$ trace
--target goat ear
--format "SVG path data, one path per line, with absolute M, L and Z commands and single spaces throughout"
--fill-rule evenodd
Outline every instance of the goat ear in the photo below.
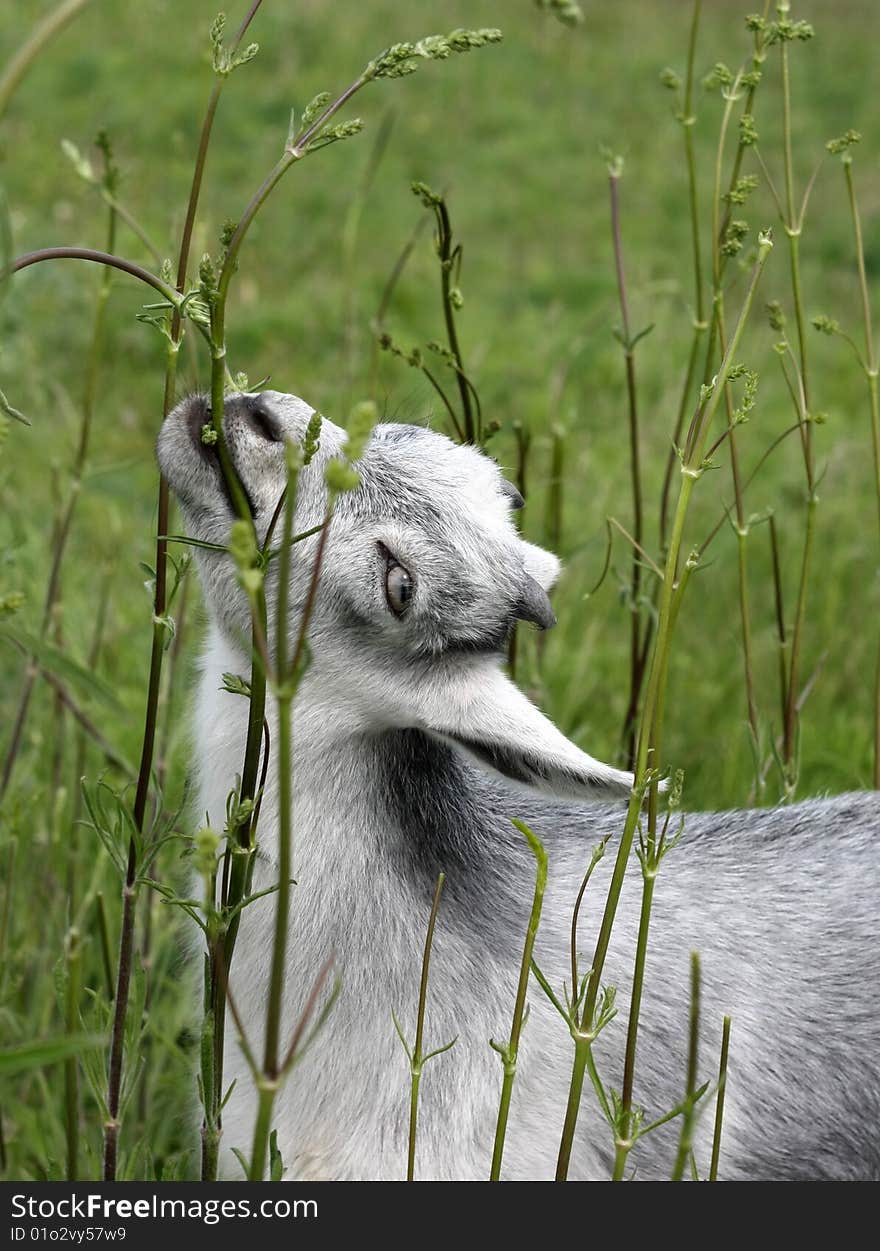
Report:
M 588 800 L 628 796 L 632 790 L 633 776 L 596 760 L 577 748 L 494 664 L 486 662 L 425 693 L 420 719 L 423 729 L 461 749 L 480 766 L 509 780 L 560 798 Z

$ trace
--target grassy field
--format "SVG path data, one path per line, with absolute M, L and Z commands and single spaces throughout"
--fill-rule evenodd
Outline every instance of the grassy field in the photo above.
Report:
M 225 218 L 235 218 L 283 146 L 290 108 L 347 83 L 386 43 L 458 26 L 501 26 L 504 43 L 369 89 L 357 101 L 367 132 L 295 168 L 249 236 L 230 314 L 232 368 L 302 396 L 343 424 L 354 402 L 374 397 L 392 420 L 443 423 L 426 381 L 398 359 L 376 354 L 370 324 L 395 261 L 424 211 L 409 190 L 414 178 L 445 189 L 463 252 L 461 338 L 488 417 L 502 423 L 491 450 L 508 467 L 515 463 L 514 420 L 533 433 L 524 532 L 538 543 L 554 538 L 547 504 L 553 429 L 564 431 L 561 550 L 568 568 L 555 600 L 559 623 L 541 654 L 529 642 L 521 676 L 566 733 L 602 760 L 618 751 L 628 681 L 630 549 L 618 538 L 605 584 L 589 597 L 605 561 L 605 517 L 631 525 L 626 401 L 603 144 L 625 157 L 620 210 L 633 327 L 655 326 L 637 349 L 648 550 L 657 556 L 657 502 L 691 336 L 692 270 L 682 138 L 659 74 L 669 64 L 683 73 L 690 6 L 665 0 L 587 6 L 584 26 L 569 30 L 524 0 L 279 5 L 267 0 L 253 28 L 261 53 L 232 77 L 220 106 L 193 255 L 213 247 Z M 123 175 L 119 195 L 165 256 L 175 254 L 211 72 L 206 52 L 213 2 L 96 0 L 35 63 L 0 125 L 0 178 L 17 253 L 59 243 L 103 247 L 105 210 L 60 151 L 63 138 L 87 150 L 99 129 L 109 132 Z M 152 610 L 141 562 L 152 562 L 156 472 L 152 451 L 162 412 L 162 340 L 134 318 L 145 298 L 131 281 L 114 275 L 91 453 L 65 567 L 58 633 L 71 657 L 85 663 L 102 595 L 110 606 L 96 673 L 110 695 L 82 694 L 88 713 L 125 760 L 138 760 Z M 817 675 L 803 712 L 799 795 L 840 791 L 871 784 L 872 688 L 880 613 L 878 544 L 865 380 L 843 342 L 810 332 L 812 402 L 828 419 L 814 430 L 821 485 L 802 667 L 803 681 Z M 33 425 L 6 424 L 0 457 L 0 596 L 24 593 L 15 626 L 38 632 L 57 497 L 68 481 L 100 272 L 71 261 L 31 268 L 6 286 L 0 306 L 0 388 Z M 0 1046 L 60 1029 L 67 864 L 75 785 L 75 730 L 68 719 L 60 767 L 54 699 L 39 683 L 15 775 L 0 814 Z M 666 747 L 668 764 L 685 770 L 687 805 L 719 808 L 748 802 L 753 775 L 740 653 L 735 534 L 725 524 L 688 593 L 671 670 Z M 803 187 L 828 139 L 854 126 L 865 136 L 854 157 L 870 281 L 880 268 L 880 97 L 868 88 L 877 69 L 877 16 L 870 0 L 812 1 L 795 14 L 815 23 L 816 38 L 792 51 L 796 182 Z M 187 1168 L 183 1113 L 194 1013 L 179 991 L 178 920 L 154 904 L 145 1079 L 130 1104 L 124 1173 Z M 852 230 L 839 161 L 827 159 L 816 182 L 801 240 L 806 313 L 831 315 L 861 342 Z M 791 316 L 786 250 L 771 196 L 762 184 L 742 212 L 753 229 L 773 224 L 777 241 L 740 357 L 760 374 L 757 405 L 738 442 L 747 474 L 793 417 L 762 305 L 778 298 Z M 0 1085 L 7 1176 L 59 1176 L 64 1152 L 59 1067 Z M 777 518 L 787 613 L 797 591 L 806 496 L 797 436 L 770 455 L 747 494 L 748 513 Z M 768 525 L 755 523 L 749 540 L 757 702 L 766 742 L 779 732 L 777 655 Z M 426 230 L 396 286 L 385 325 L 407 347 L 441 334 L 436 262 Z M 706 4 L 696 61 L 699 79 L 720 59 L 736 68 L 750 53 L 741 4 Z M 185 701 L 202 621 L 191 587 L 170 736 L 168 804 L 181 795 L 187 760 Z M 694 129 L 705 240 L 722 100 L 697 86 Z M 782 185 L 779 64 L 770 56 L 756 107 L 761 153 Z M 698 488 L 689 542 L 701 539 L 732 499 L 726 454 Z M 79 831 L 85 904 L 105 890 L 114 948 L 118 889 L 107 865 Z M 6 642 L 0 665 L 0 748 L 4 751 L 24 665 Z M 0 12 L 0 66 L 45 8 L 24 0 Z M 208 358 L 200 344 L 185 359 L 181 391 L 207 385 Z M 87 1097 L 88 1176 L 98 1170 L 100 1118 Z M 391 133 L 366 195 L 360 189 L 382 126 Z M 151 264 L 143 245 L 120 223 L 117 250 Z M 101 955 L 95 942 L 85 948 L 86 986 L 99 976 Z M 744 283 L 733 280 L 727 316 L 733 317 Z M 90 748 L 87 770 L 96 777 L 103 759 Z M 765 801 L 780 794 L 772 769 Z M 161 872 L 179 871 L 173 848 Z

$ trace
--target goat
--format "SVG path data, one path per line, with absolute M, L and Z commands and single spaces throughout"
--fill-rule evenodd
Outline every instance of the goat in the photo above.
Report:
M 299 1017 L 318 970 L 332 952 L 343 989 L 319 1036 L 275 1102 L 278 1143 L 290 1176 L 299 1179 L 395 1179 L 404 1174 L 408 1139 L 408 1071 L 391 1010 L 412 1038 L 421 956 L 433 888 L 440 869 L 448 875 L 432 955 L 425 1047 L 459 1037 L 455 1047 L 425 1067 L 421 1087 L 416 1176 L 425 1179 L 482 1179 L 488 1176 L 502 1068 L 487 1042 L 509 1024 L 534 882 L 534 860 L 509 818 L 527 821 L 548 848 L 549 878 L 535 956 L 554 987 L 565 980 L 573 902 L 594 843 L 619 834 L 632 777 L 579 751 L 503 673 L 502 647 L 517 619 L 546 628 L 555 621 L 547 594 L 560 570 L 557 558 L 520 538 L 510 512 L 522 501 L 489 456 L 420 427 L 377 425 L 357 467 L 362 485 L 340 499 L 329 530 L 309 636 L 312 658 L 294 704 L 295 878 L 284 1007 L 289 1026 Z M 730 1179 L 854 1179 L 880 1176 L 880 1038 L 877 1027 L 879 794 L 854 793 L 771 809 L 687 814 L 683 841 L 663 870 L 657 890 L 641 1019 L 637 1096 L 653 1119 L 679 1104 L 684 1087 L 690 950 L 702 953 L 704 1055 L 716 1051 L 723 1013 L 733 1014 L 721 1174 Z M 194 712 L 199 807 L 219 827 L 243 755 L 247 702 L 223 691 L 222 673 L 249 671 L 249 612 L 228 555 L 200 548 L 196 553 L 210 618 Z M 502 1174 L 511 1180 L 553 1177 L 571 1067 L 572 1041 L 556 1010 L 533 984 L 511 1109 Z M 284 440 L 301 440 L 313 409 L 295 396 L 266 391 L 228 397 L 223 420 L 227 446 L 263 536 L 285 483 Z M 159 438 L 158 457 L 194 538 L 223 545 L 233 516 L 214 450 L 201 440 L 207 401 L 192 396 L 170 413 Z M 273 909 L 272 896 L 250 906 L 242 924 L 231 972 L 231 994 L 256 1043 L 265 1017 Z M 641 892 L 638 868 L 627 875 L 604 974 L 628 1003 Z M 223 1121 L 228 1174 L 236 1175 L 228 1146 L 249 1147 L 257 1098 L 235 1038 L 227 1041 L 226 1080 L 238 1079 Z M 344 448 L 345 431 L 324 420 L 319 453 L 300 477 L 294 528 L 304 532 L 325 517 L 324 463 Z M 614 1145 L 609 1127 L 585 1096 L 569 1176 L 593 1180 L 609 1176 Z M 277 791 L 272 768 L 262 805 L 255 889 L 270 887 L 277 876 Z M 630 1160 L 638 1178 L 668 1177 L 678 1131 L 674 1121 L 640 1140 Z M 298 630 L 317 537 L 295 548 L 289 630 Z M 622 1072 L 625 1029 L 618 1019 L 596 1043 L 597 1063 L 612 1083 Z M 601 863 L 581 914 L 582 948 L 591 952 L 610 867 Z M 695 1156 L 707 1161 L 711 1117 L 701 1118 Z

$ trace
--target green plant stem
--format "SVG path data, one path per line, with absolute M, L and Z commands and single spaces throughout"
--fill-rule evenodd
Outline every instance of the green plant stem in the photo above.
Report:
M 71 1055 L 65 1062 L 65 1110 L 66 1156 L 66 1180 L 77 1181 L 79 1172 L 78 1154 L 79 1150 L 79 1096 L 78 1063 L 76 1055 Z M 66 987 L 65 1030 L 70 1037 L 80 1033 L 79 1018 L 79 1005 L 81 989 L 81 950 L 79 930 L 71 926 L 67 935 L 65 955 L 66 971 Z
M 616 166 L 609 169 L 609 182 L 613 247 L 620 309 L 627 393 L 634 548 L 632 558 L 630 590 L 630 688 L 622 735 L 627 764 L 631 769 L 635 756 L 635 740 L 637 716 L 644 676 L 644 663 L 646 659 L 642 645 L 641 562 L 639 551 L 643 541 L 643 503 L 637 390 L 633 341 L 630 323 L 621 234 L 619 195 L 620 172 Z
M 648 792 L 648 825 L 647 840 L 642 843 L 640 859 L 643 882 L 642 900 L 629 1011 L 619 1118 L 615 1127 L 615 1158 L 612 1175 L 614 1181 L 622 1180 L 627 1159 L 636 1141 L 635 1127 L 632 1115 L 635 1069 L 642 997 L 655 883 L 664 851 L 666 826 L 657 841 L 658 791 L 655 785 Z M 652 748 L 652 760 L 660 761 L 669 654 L 668 649 L 658 683 L 657 707 L 655 712 Z M 670 631 L 674 630 L 679 610 L 692 565 L 688 560 L 679 579 L 670 610 Z
M 293 832 L 292 706 L 302 671 L 308 627 L 315 602 L 334 502 L 332 494 L 318 542 L 298 634 L 291 661 L 287 661 L 287 626 L 296 478 L 289 473 L 284 518 L 284 531 L 279 560 L 279 581 L 277 607 L 275 691 L 278 715 L 279 857 L 279 883 L 276 895 L 276 916 L 272 951 L 263 1068 L 258 1084 L 260 1100 L 254 1135 L 249 1178 L 253 1181 L 262 1180 L 267 1156 L 274 1099 L 292 1062 L 301 1030 L 314 1005 L 311 999 L 283 1063 L 279 1065 L 281 1021 L 288 931 Z M 320 979 L 321 985 L 327 971 L 326 967 Z
M 784 784 L 787 797 L 792 796 L 796 783 L 797 696 L 799 684 L 799 666 L 809 584 L 816 504 L 805 324 L 801 283 L 799 246 L 803 222 L 803 210 L 798 216 L 795 205 L 792 152 L 789 52 L 787 40 L 780 41 L 782 79 L 783 140 L 785 195 L 785 230 L 789 243 L 789 263 L 798 342 L 801 401 L 802 439 L 807 492 L 807 515 L 799 587 L 792 633 L 786 709 L 783 731 L 783 750 Z
M 731 1020 L 730 1016 L 724 1016 L 723 1021 L 722 1041 L 716 1099 L 716 1104 L 711 1161 L 709 1175 L 709 1181 L 717 1181 L 723 1121 L 724 1104 L 726 1091 L 727 1071 Z
M 723 356 L 725 352 L 724 301 L 723 280 L 728 258 L 720 249 L 731 217 L 732 205 L 729 195 L 737 182 L 746 145 L 741 138 L 737 147 L 728 186 L 728 204 L 722 218 L 721 195 L 723 159 L 726 136 L 737 92 L 738 78 L 725 106 L 716 153 L 712 213 L 712 266 L 713 292 L 712 313 L 704 372 L 704 383 L 710 378 L 716 341 Z M 748 598 L 747 549 L 748 530 L 744 505 L 744 495 L 739 464 L 736 433 L 733 427 L 733 411 L 729 388 L 725 386 L 725 401 L 727 413 L 727 432 L 736 511 L 738 582 L 743 660 L 748 721 L 753 744 L 759 744 L 759 727 L 752 657 L 751 621 Z M 763 45 L 756 33 L 753 57 L 753 70 L 757 70 L 764 59 Z M 756 83 L 748 89 L 743 115 L 751 113 Z M 769 9 L 768 2 L 763 13 L 765 18 Z
M 502 1058 L 504 1068 L 503 1081 L 497 1119 L 490 1176 L 490 1181 L 499 1181 L 511 1098 L 516 1072 L 520 1037 L 525 1020 L 526 997 L 533 950 L 540 920 L 547 877 L 547 855 L 542 843 L 526 824 L 514 819 L 513 824 L 525 837 L 536 861 L 536 883 L 524 945 L 517 991 L 509 1039 L 505 1046 L 492 1044 Z
M 692 113 L 695 57 L 701 10 L 701 0 L 694 0 L 689 37 L 682 126 L 688 177 L 688 194 L 694 278 L 694 296 L 697 323 L 702 323 L 704 318 L 702 267 L 696 170 L 693 139 L 693 132 L 696 120 Z
M 62 0 L 34 29 L 19 49 L 7 63 L 0 78 L 0 120 L 4 116 L 12 96 L 29 69 L 44 48 L 62 29 L 86 7 L 90 0 Z
M 693 335 L 670 448 L 666 461 L 659 513 L 661 551 L 665 551 L 669 496 L 675 463 L 675 447 L 679 442 L 690 398 L 702 336 L 707 328 L 705 314 L 696 165 L 693 136 L 696 119 L 692 111 L 695 55 L 701 10 L 701 0 L 694 0 L 689 41 L 683 106 L 681 122 L 688 178 L 688 198 L 694 280 L 694 300 Z
M 215 1181 L 220 1130 L 220 1106 L 223 1096 L 223 1062 L 226 1010 L 228 995 L 228 976 L 242 915 L 239 910 L 222 931 L 210 953 L 211 1007 L 213 1028 L 214 1107 L 207 1109 L 202 1139 L 203 1147 L 201 1177 L 203 1181 Z M 251 686 L 245 754 L 238 794 L 239 801 L 254 801 L 257 795 L 261 752 L 263 746 L 266 693 L 266 672 L 254 661 L 251 672 Z M 238 850 L 226 849 L 227 883 L 221 899 L 221 909 L 227 912 L 247 896 L 254 860 L 254 847 L 257 813 L 255 808 L 252 817 L 241 820 L 235 829 L 230 830 L 229 838 Z M 260 593 L 252 607 L 255 622 L 254 631 L 266 632 L 266 606 L 264 594 Z M 268 744 L 264 756 L 264 767 L 268 765 Z
M 773 575 L 775 618 L 776 617 L 778 647 L 780 692 L 781 722 L 784 726 L 787 703 L 788 659 L 788 638 L 786 629 L 779 546 L 775 517 L 771 513 L 769 520 L 769 529 Z
M 48 825 L 51 843 L 55 844 L 59 837 L 62 824 L 67 824 L 64 818 L 64 810 L 66 806 L 66 793 L 63 784 L 63 777 L 66 742 L 66 710 L 62 699 L 56 690 L 52 701 L 53 723 L 51 734 L 52 743 L 48 803 Z M 62 589 L 59 581 L 59 588 L 48 631 L 56 648 L 62 653 L 64 645 Z
M 738 507 L 737 520 L 737 543 L 738 589 L 740 609 L 742 650 L 746 690 L 747 713 L 752 739 L 756 746 L 759 742 L 759 727 L 753 668 L 750 613 L 748 591 L 747 551 L 748 531 L 743 517 Z M 731 461 L 733 474 L 738 478 L 735 444 L 731 442 Z
M 418 1106 L 420 1082 L 424 1059 L 423 1052 L 424 1023 L 426 1006 L 429 970 L 434 934 L 441 896 L 445 880 L 445 874 L 440 871 L 436 886 L 426 936 L 423 954 L 419 993 L 415 1042 L 411 1056 L 411 1085 L 407 1169 L 407 1181 L 414 1181 L 418 1117 Z
M 760 741 L 758 715 L 753 664 L 751 620 L 748 591 L 747 548 L 749 532 L 745 510 L 744 495 L 740 469 L 733 406 L 729 386 L 725 386 L 725 402 L 727 418 L 727 431 L 735 504 L 735 528 L 737 541 L 738 591 L 741 627 L 741 639 L 748 722 L 753 744 L 757 750 Z M 717 290 L 718 341 L 721 351 L 725 350 L 725 327 L 723 305 L 723 293 L 719 286 Z
M 98 891 L 95 898 L 95 904 L 99 935 L 103 972 L 104 970 L 105 986 L 109 1002 L 113 1001 L 115 990 L 115 983 L 112 970 L 112 964 L 108 925 L 103 893 Z
M 727 183 L 727 206 L 721 216 L 717 192 L 713 204 L 713 256 L 720 247 L 729 226 L 733 211 L 733 202 L 730 195 L 738 181 L 745 153 L 750 144 L 741 135 L 735 151 L 730 176 Z M 709 325 L 702 382 L 706 384 L 711 380 L 716 353 L 718 328 L 717 311 L 717 295 L 727 268 L 729 258 L 725 255 L 720 256 L 718 274 L 714 276 L 712 314 Z M 716 188 L 720 188 L 721 170 L 726 134 L 737 94 L 737 83 L 729 94 L 722 120 L 718 146 L 716 150 L 715 182 Z M 761 73 L 766 56 L 764 37 L 760 32 L 755 32 L 751 71 Z M 757 83 L 755 79 L 748 88 L 740 118 L 752 113 Z M 763 15 L 766 22 L 771 0 L 765 0 Z
M 136 889 L 134 885 L 136 870 L 136 852 L 133 840 L 130 845 L 125 883 L 123 887 L 120 939 L 108 1075 L 107 1119 L 104 1125 L 103 1168 L 105 1181 L 116 1181 L 118 1156 L 118 1141 L 120 1126 L 120 1098 L 123 1068 L 124 1032 L 132 966 Z M 120 1011 L 120 1002 L 124 1005 Z
M 165 689 L 162 704 L 162 724 L 156 768 L 157 784 L 160 795 L 164 793 L 174 720 L 176 690 L 181 656 L 186 635 L 187 611 L 190 582 L 189 576 L 185 576 L 182 580 L 179 593 L 180 597 L 179 604 L 175 616 L 175 631 L 166 672 Z
M 866 271 L 861 221 L 854 185 L 851 159 L 845 159 L 843 165 L 853 227 L 862 311 L 863 330 L 865 342 L 865 355 L 863 363 L 868 392 L 873 457 L 875 493 L 880 523 L 880 398 L 878 394 L 878 369 L 872 321 L 870 297 Z M 876 789 L 880 789 L 880 646 L 878 646 L 874 694 L 874 755 L 873 784 Z
M 739 601 L 741 624 L 741 635 L 748 721 L 757 759 L 759 728 L 752 659 L 751 626 L 748 596 L 747 555 L 748 528 L 746 520 L 730 386 L 725 386 L 724 390 L 731 471 L 735 497 Z M 725 255 L 721 251 L 722 238 L 721 215 L 721 184 L 724 138 L 730 113 L 729 107 L 726 111 L 717 152 L 713 199 L 712 268 L 713 278 L 713 316 L 714 330 L 722 355 L 726 349 L 726 337 L 724 307 L 724 292 L 722 282 Z
M 607 837 L 593 849 L 590 861 L 580 885 L 573 909 L 570 931 L 570 960 L 572 995 L 572 1001 L 575 1005 L 579 995 L 581 983 L 579 972 L 577 942 L 579 915 L 585 893 L 596 866 L 603 857 L 607 841 Z
M 659 768 L 659 760 L 652 759 L 654 743 L 658 735 L 669 649 L 680 602 L 675 600 L 678 566 L 693 487 L 702 470 L 702 456 L 707 434 L 717 410 L 771 246 L 769 237 L 761 236 L 758 253 L 741 311 L 711 394 L 695 413 L 688 450 L 682 465 L 682 481 L 674 516 L 659 604 L 658 622 L 640 725 L 634 786 L 608 892 L 577 1037 L 569 1094 L 557 1165 L 556 1180 L 566 1180 L 578 1116 L 584 1075 L 590 1050 L 595 1039 L 594 1019 L 603 970 L 624 878 L 641 809 L 648 768 Z
M 656 873 L 652 872 L 644 877 L 643 890 L 628 1025 L 623 1083 L 621 1093 L 621 1108 L 619 1132 L 615 1135 L 615 1158 L 612 1177 L 614 1181 L 622 1180 L 627 1159 L 635 1141 L 632 1135 L 632 1108 L 638 1026 L 643 988 L 650 922 Z
M 798 690 L 797 685 L 807 599 L 815 525 L 817 498 L 812 489 L 807 502 L 807 511 L 801 570 L 794 622 L 791 634 L 791 646 L 783 740 L 783 761 L 786 771 L 786 792 L 790 797 L 796 781 L 796 764 L 795 760 L 798 716 Z
M 699 244 L 696 192 L 696 175 L 691 134 L 687 124 L 694 121 L 688 104 L 693 88 L 693 56 L 696 33 L 696 12 L 692 24 L 683 122 L 685 131 L 686 153 L 689 177 L 692 238 L 695 251 L 695 306 L 694 335 L 672 441 L 667 459 L 660 505 L 660 533 L 661 551 L 665 551 L 668 522 L 668 502 L 676 456 L 675 449 L 679 443 L 701 339 L 708 328 L 703 377 L 704 384 L 711 378 L 717 340 L 717 306 L 715 297 L 727 266 L 728 257 L 721 255 L 718 274 L 714 276 L 714 287 L 711 319 L 707 326 L 702 297 L 702 269 L 696 266 Z M 747 145 L 741 138 L 737 146 L 727 187 L 729 201 L 722 217 L 713 212 L 713 256 L 717 252 L 730 222 L 733 206 L 729 196 L 738 180 Z M 756 31 L 752 60 L 752 71 L 760 71 L 766 56 L 762 35 Z M 722 132 L 716 162 L 716 188 L 720 177 L 720 161 L 730 114 L 726 107 L 722 127 Z M 742 113 L 751 115 L 757 83 L 756 79 L 748 88 Z M 766 20 L 771 0 L 765 0 L 763 15 Z
M 276 611 L 276 697 L 278 717 L 279 853 L 279 887 L 276 896 L 275 926 L 270 973 L 265 1043 L 264 1074 L 273 1080 L 279 1076 L 279 1055 L 281 1018 L 289 917 L 290 883 L 292 872 L 292 772 L 291 731 L 292 701 L 295 677 L 288 667 L 288 615 L 292 554 L 293 520 L 296 494 L 296 474 L 289 471 L 288 477 L 280 553 L 278 561 L 278 586 Z
M 751 70 L 759 74 L 763 73 L 762 67 L 766 59 L 765 33 L 756 30 L 754 37 Z M 735 152 L 728 187 L 732 191 L 739 178 L 743 160 L 747 149 L 750 145 L 741 138 Z M 734 212 L 734 204 L 729 198 L 715 240 L 715 247 L 720 244 L 727 230 Z M 754 98 L 758 83 L 756 78 L 749 85 L 741 116 L 753 114 Z M 766 24 L 772 0 L 764 0 L 762 16 Z
M 802 385 L 806 409 L 809 413 L 809 390 L 807 370 L 806 336 L 800 276 L 799 247 L 803 213 L 799 218 L 795 206 L 792 147 L 789 55 L 788 42 L 783 39 L 780 43 L 782 78 L 784 175 L 787 218 L 785 228 L 789 243 L 789 253 L 793 299 L 798 339 Z M 812 465 L 810 455 L 811 430 L 809 426 L 805 432 L 807 440 L 806 454 L 807 460 L 808 484 L 812 490 Z
M 259 1182 L 264 1181 L 275 1095 L 280 1087 L 277 1079 L 271 1079 L 261 1076 L 258 1083 L 258 1097 L 257 1114 L 254 1131 L 254 1142 L 248 1177 L 248 1181 Z
M 691 1153 L 696 1104 L 700 1003 L 700 962 L 698 953 L 691 952 L 691 986 L 689 1035 L 685 1100 L 682 1115 L 682 1122 L 679 1146 L 672 1174 L 672 1180 L 679 1181 L 683 1180 L 684 1169 Z

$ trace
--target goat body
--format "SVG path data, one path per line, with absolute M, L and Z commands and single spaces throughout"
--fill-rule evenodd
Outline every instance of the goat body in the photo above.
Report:
M 572 908 L 594 845 L 610 836 L 609 853 L 593 875 L 580 916 L 579 945 L 585 970 L 593 949 L 630 779 L 577 750 L 501 675 L 497 642 L 516 615 L 547 624 L 546 592 L 558 569 L 554 558 L 522 542 L 505 516 L 511 503 L 488 459 L 426 431 L 380 426 L 360 465 L 363 483 L 332 521 L 310 637 L 313 659 L 294 702 L 294 877 L 284 1005 L 287 1029 L 299 1018 L 319 970 L 332 954 L 343 988 L 322 1029 L 277 1097 L 275 1123 L 288 1178 L 393 1179 L 406 1174 L 410 1073 L 391 1015 L 413 1039 L 425 928 L 438 872 L 448 876 L 433 942 L 424 1049 L 458 1041 L 423 1069 L 415 1173 L 424 1179 L 488 1178 L 503 1069 L 488 1040 L 507 1037 L 534 883 L 535 861 L 510 818 L 526 820 L 548 849 L 549 875 L 535 957 L 554 989 L 569 981 Z M 635 1095 L 649 1123 L 673 1109 L 684 1097 L 691 950 L 702 954 L 700 1080 L 715 1077 L 723 1015 L 733 1015 L 721 1169 L 724 1178 L 854 1179 L 880 1176 L 880 1053 L 874 989 L 878 973 L 877 847 L 880 795 L 857 793 L 774 809 L 686 815 L 682 840 L 664 862 L 657 882 L 639 1037 Z M 199 809 L 219 827 L 245 745 L 247 704 L 223 690 L 222 674 L 247 671 L 246 613 L 227 561 L 213 552 L 199 554 L 212 618 L 196 704 Z M 503 1164 L 505 1179 L 547 1179 L 554 1175 L 574 1047 L 564 1022 L 533 981 L 521 1044 Z M 232 455 L 264 528 L 284 481 L 278 454 L 251 420 L 255 404 L 290 438 L 300 437 L 311 410 L 295 398 L 268 393 L 230 401 L 225 420 Z M 168 418 L 159 454 L 194 534 L 215 543 L 230 519 L 214 467 L 193 438 L 205 411 L 191 400 Z M 593 1051 L 606 1085 L 620 1084 L 642 879 L 635 863 L 625 882 L 603 980 L 617 987 L 620 1014 L 602 1033 Z M 270 896 L 249 906 L 242 922 L 230 976 L 230 992 L 255 1048 L 261 1046 L 275 906 Z M 568 1175 L 586 1180 L 610 1175 L 614 1136 L 587 1089 Z M 224 1115 L 224 1148 L 249 1149 L 257 1101 L 235 1037 L 227 1037 L 224 1082 L 237 1081 Z M 271 768 L 262 806 L 254 891 L 277 881 L 278 784 Z M 629 1159 L 637 1177 L 668 1177 L 680 1127 L 676 1119 L 640 1140 Z M 389 553 L 414 573 L 414 606 L 395 620 L 380 592 Z M 305 475 L 297 505 L 297 530 L 323 516 L 323 491 Z M 298 549 L 291 630 L 295 630 L 311 558 Z M 713 1118 L 703 1113 L 694 1143 L 697 1166 L 706 1172 Z M 323 455 L 341 447 L 342 433 L 325 422 Z

